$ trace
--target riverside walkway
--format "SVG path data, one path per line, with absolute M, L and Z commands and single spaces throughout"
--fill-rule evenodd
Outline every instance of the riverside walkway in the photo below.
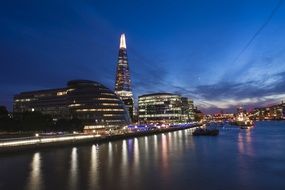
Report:
M 104 135 L 92 134 L 79 133 L 75 134 L 59 135 L 54 135 L 44 136 L 37 134 L 32 137 L 0 139 L 0 152 L 14 151 L 30 149 L 35 148 L 55 146 L 62 145 L 70 145 L 86 143 L 99 143 L 103 142 L 123 139 L 144 136 L 153 135 L 162 133 L 175 131 L 187 129 L 191 128 L 196 129 L 194 128 L 201 126 L 198 124 L 192 124 L 190 125 L 176 126 L 164 128 L 159 128 L 141 131 L 133 131 L 129 130 L 128 132 L 113 134 Z

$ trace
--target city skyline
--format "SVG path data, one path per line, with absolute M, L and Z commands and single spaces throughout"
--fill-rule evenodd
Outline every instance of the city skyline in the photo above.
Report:
M 67 4 L 61 1 L 38 2 L 34 1 L 26 4 L 19 1 L 15 4 L 11 1 L 3 3 L 0 9 L 1 15 L 0 21 L 3 28 L 0 32 L 1 63 L 2 67 L 0 76 L 2 89 L 0 96 L 0 104 L 7 106 L 11 111 L 13 96 L 19 92 L 62 86 L 68 80 L 81 78 L 99 81 L 113 90 L 117 60 L 118 38 L 121 33 L 125 33 L 128 37 L 128 55 L 131 69 L 132 83 L 135 98 L 143 94 L 155 92 L 173 92 L 192 98 L 201 110 L 210 112 L 222 109 L 234 108 L 238 105 L 246 105 L 253 107 L 279 102 L 285 98 L 285 57 L 284 38 L 285 26 L 285 7 L 283 1 L 228 1 L 207 1 L 207 6 L 200 2 L 196 1 L 169 3 L 156 2 L 150 5 L 146 2 L 129 2 L 121 3 L 115 2 L 111 10 L 108 3 L 75 2 L 71 1 Z M 160 13 L 155 12 L 159 7 Z

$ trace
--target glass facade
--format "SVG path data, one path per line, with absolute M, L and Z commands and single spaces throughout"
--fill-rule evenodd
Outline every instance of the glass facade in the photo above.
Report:
M 188 103 L 188 99 L 175 94 L 167 93 L 157 93 L 155 94 L 150 94 L 144 95 L 139 97 L 138 104 L 139 122 L 142 123 L 170 123 L 185 122 L 189 119 L 188 116 L 188 111 L 189 107 Z
M 123 126 L 129 124 L 130 120 L 128 113 L 121 99 L 113 92 L 101 84 L 96 82 L 85 80 L 76 80 L 68 82 L 68 83 L 66 88 L 46 90 L 20 93 L 14 97 L 14 112 L 38 111 L 44 114 L 48 114 L 57 119 L 65 118 L 66 119 L 77 118 L 83 121 L 85 125 L 90 128 L 97 128 L 98 126 L 113 127 Z

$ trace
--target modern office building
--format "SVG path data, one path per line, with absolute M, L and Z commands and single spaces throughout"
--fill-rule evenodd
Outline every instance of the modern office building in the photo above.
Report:
M 118 59 L 116 75 L 115 88 L 115 93 L 121 98 L 125 105 L 128 110 L 129 114 L 130 117 L 133 118 L 134 106 L 133 94 L 132 93 L 131 87 L 130 72 L 128 63 L 127 50 L 126 43 L 125 34 L 122 34 L 120 38 L 120 42 Z
M 194 101 L 192 99 L 188 99 L 188 108 L 187 113 L 189 121 L 194 121 L 195 119 L 195 114 L 197 109 L 194 105 Z
M 167 93 L 156 93 L 154 94 L 149 94 L 140 96 L 138 102 L 138 112 L 139 114 L 138 119 L 140 123 L 163 123 L 168 124 L 182 122 L 187 122 L 189 119 L 188 115 L 189 111 L 188 99 L 179 95 L 175 94 Z
M 67 87 L 55 89 L 25 92 L 15 95 L 13 109 L 14 112 L 36 111 L 46 114 L 51 115 L 55 120 L 60 119 L 66 119 L 77 118 L 83 121 L 86 129 L 94 130 L 99 129 L 119 127 L 129 124 L 130 120 L 129 116 L 123 102 L 121 100 L 116 94 L 101 84 L 97 82 L 86 80 L 76 80 L 68 82 Z
M 186 97 L 181 97 L 181 111 L 182 117 L 181 115 L 181 120 L 186 121 L 188 120 L 189 116 L 189 109 L 188 98 Z

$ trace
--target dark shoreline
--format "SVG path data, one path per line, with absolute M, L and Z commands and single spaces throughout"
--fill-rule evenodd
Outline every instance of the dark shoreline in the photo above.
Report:
M 20 151 L 34 150 L 38 150 L 43 148 L 60 147 L 72 146 L 76 145 L 97 144 L 126 139 L 145 136 L 150 136 L 163 133 L 171 132 L 188 129 L 191 128 L 197 127 L 200 125 L 192 125 L 194 126 L 182 127 L 174 127 L 159 129 L 154 130 L 137 132 L 121 134 L 117 135 L 105 136 L 97 137 L 86 139 L 79 139 L 73 140 L 61 141 L 46 143 L 42 143 L 23 145 L 4 147 L 0 147 L 0 154 L 3 153 L 14 153 Z

